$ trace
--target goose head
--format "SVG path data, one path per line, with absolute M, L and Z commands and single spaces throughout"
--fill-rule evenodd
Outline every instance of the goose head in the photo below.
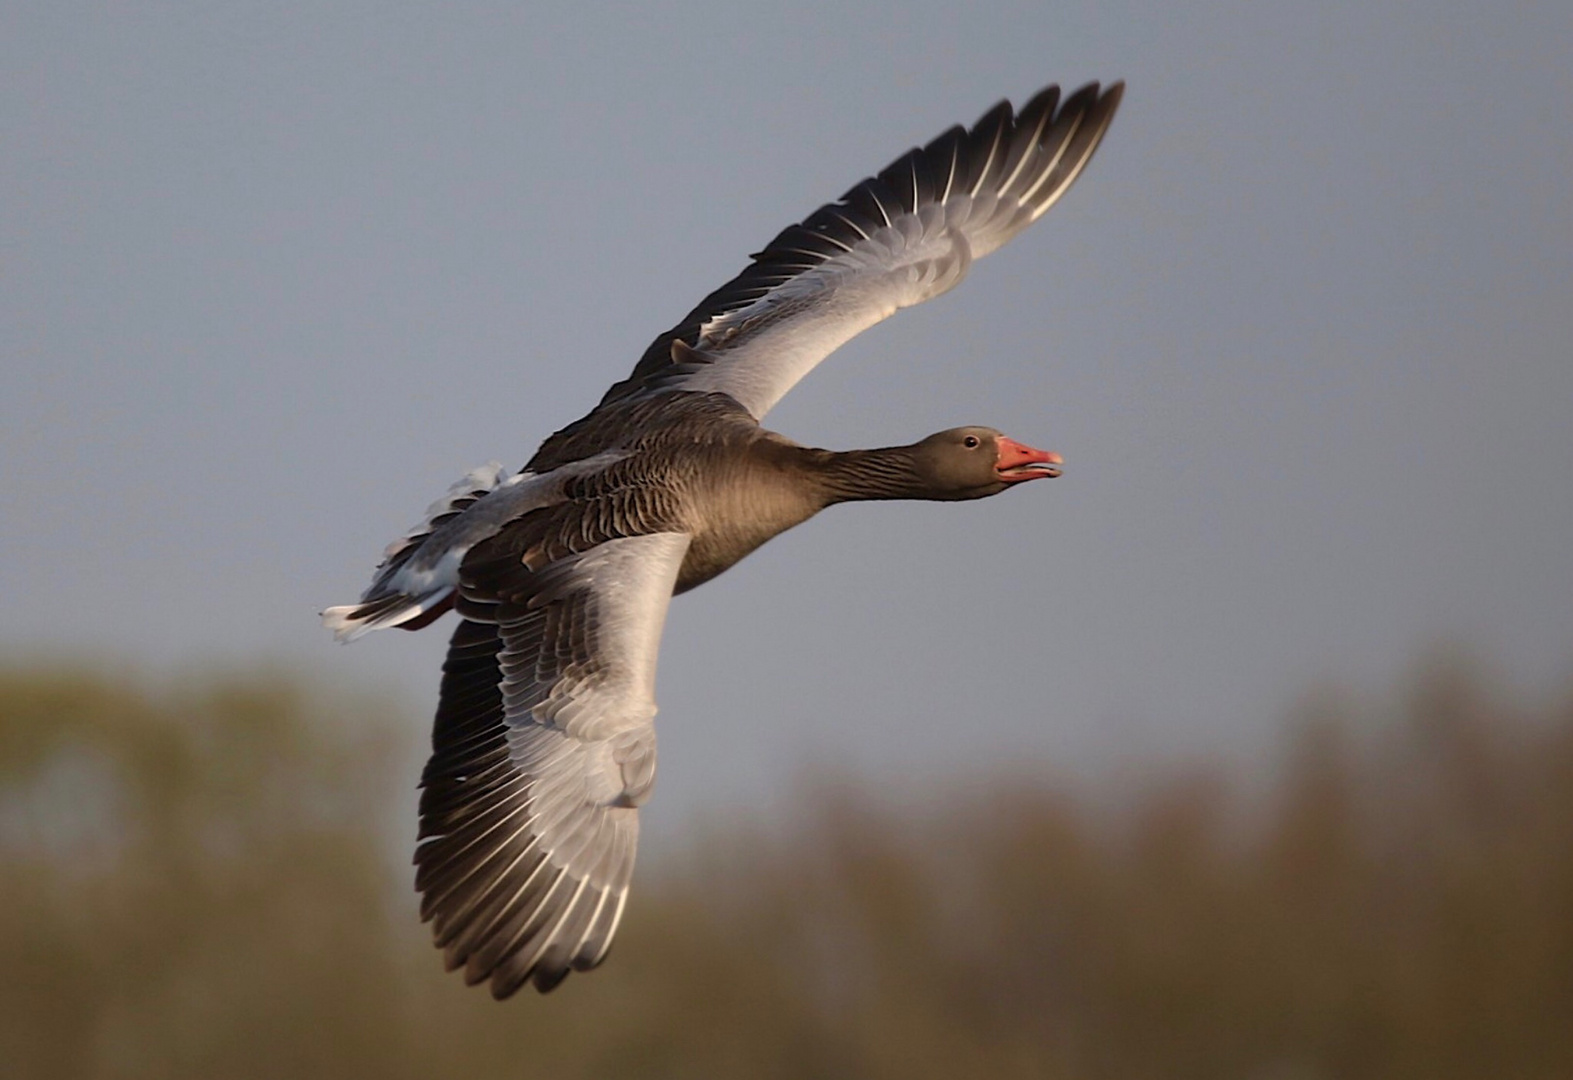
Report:
M 1059 454 L 1034 448 L 1011 439 L 994 429 L 981 426 L 966 426 L 939 432 L 924 439 L 913 447 L 914 466 L 936 499 L 969 499 L 989 496 L 1026 481 L 1060 476 L 1063 460 Z

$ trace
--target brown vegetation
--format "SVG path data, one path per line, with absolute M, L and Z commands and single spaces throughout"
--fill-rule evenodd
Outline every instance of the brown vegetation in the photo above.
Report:
M 1055 786 L 1022 781 L 958 788 L 941 806 L 912 808 L 860 801 L 846 785 L 823 785 L 812 818 L 784 838 L 736 836 L 699 845 L 678 871 L 646 864 L 610 963 L 543 999 L 530 994 L 500 1005 L 445 973 L 414 917 L 405 869 L 390 869 L 387 821 L 407 810 L 412 748 L 368 706 L 335 707 L 259 683 L 166 698 L 74 673 L 0 674 L 0 1073 L 8 1077 L 765 1077 L 1412 1078 L 1573 1076 L 1573 702 L 1532 716 L 1497 703 L 1445 665 L 1418 681 L 1403 715 L 1384 724 L 1329 706 L 1304 715 L 1270 792 L 1238 794 L 1222 770 L 1181 772 L 1138 786 L 1111 812 Z

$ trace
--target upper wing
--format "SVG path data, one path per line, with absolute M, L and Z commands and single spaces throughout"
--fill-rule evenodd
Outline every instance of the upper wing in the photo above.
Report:
M 431 758 L 423 775 L 416 883 L 450 969 L 463 965 L 470 984 L 490 977 L 493 996 L 506 998 L 530 978 L 539 990 L 550 990 L 571 970 L 592 968 L 605 956 L 623 909 L 633 868 L 638 829 L 637 809 L 652 788 L 655 767 L 654 688 L 656 657 L 666 610 L 690 538 L 678 532 L 615 538 L 532 571 L 506 544 L 494 553 L 480 546 L 464 566 L 458 606 L 462 616 L 446 661 Z
M 1097 83 L 1082 87 L 1060 105 L 1058 86 L 1045 88 L 1015 116 L 1008 102 L 1001 102 L 968 130 L 955 126 L 922 149 L 916 149 L 777 236 L 742 273 L 705 298 L 682 322 L 655 340 L 627 380 L 612 387 L 604 401 L 612 401 L 649 389 L 721 391 L 738 400 L 758 420 L 803 376 L 842 343 L 900 309 L 944 293 L 963 278 L 972 260 L 995 250 L 1049 209 L 1077 178 L 1097 148 L 1121 99 L 1124 83 L 1116 82 L 1101 92 Z

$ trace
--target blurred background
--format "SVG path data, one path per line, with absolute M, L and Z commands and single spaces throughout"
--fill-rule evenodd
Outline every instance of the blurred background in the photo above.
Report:
M 939 4 L 423 5 L 0 3 L 0 997 L 0 1076 L 837 1076 L 1558 1077 L 1573 1075 L 1573 206 L 1573 8 L 1550 4 Z M 1066 455 L 1066 477 L 976 505 L 864 505 L 826 513 L 672 607 L 661 666 L 661 767 L 627 923 L 605 968 L 502 1006 L 441 972 L 410 895 L 414 794 L 446 636 L 441 627 L 334 648 L 315 613 L 359 594 L 381 549 L 458 475 L 493 457 L 512 467 L 627 372 L 645 345 L 777 232 L 912 145 L 1044 84 L 1120 79 L 1130 88 L 1099 156 L 1056 210 L 944 297 L 863 334 L 802 383 L 769 420 L 798 441 L 837 448 L 905 442 L 956 423 L 986 423 Z
M 869 789 L 867 778 L 823 770 L 794 778 L 802 810 L 789 827 L 715 814 L 681 849 L 646 850 L 625 921 L 607 963 L 543 998 L 527 991 L 503 1004 L 445 972 L 417 917 L 404 842 L 391 839 L 418 762 L 416 739 L 381 706 L 262 677 L 161 692 L 78 669 L 0 675 L 0 1072 L 9 1077 L 804 1077 L 1559 1078 L 1573 1074 L 1573 699 L 1533 707 L 1497 696 L 1464 659 L 1437 654 L 1381 702 L 1317 694 L 1292 711 L 1270 785 L 1205 760 L 1159 766 L 1110 794 L 1040 766 L 963 777 L 923 792 Z

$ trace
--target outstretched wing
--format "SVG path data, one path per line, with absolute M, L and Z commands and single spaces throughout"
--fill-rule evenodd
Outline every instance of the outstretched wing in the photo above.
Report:
M 777 236 L 742 273 L 704 299 L 682 322 L 654 341 L 628 379 L 612 387 L 606 402 L 649 390 L 672 389 L 727 392 L 759 420 L 802 377 L 842 343 L 900 309 L 942 294 L 960 281 L 974 259 L 989 254 L 1047 211 L 1080 175 L 1099 144 L 1122 97 L 1123 82 L 1101 91 L 1097 83 L 1082 87 L 1061 104 L 1058 86 L 1047 87 L 1015 115 L 1007 101 L 991 109 L 969 130 L 955 126 L 922 149 L 913 149 L 884 170 Z
M 453 637 L 446 662 L 430 760 L 423 775 L 416 884 L 450 969 L 464 966 L 467 983 L 490 979 L 493 996 L 507 998 L 529 979 L 540 991 L 550 990 L 572 970 L 586 970 L 603 960 L 621 916 L 633 868 L 638 830 L 637 809 L 652 788 L 655 766 L 654 669 L 666 609 L 690 538 L 677 532 L 616 538 L 534 570 L 500 539 L 495 553 L 480 545 L 462 568 L 458 609 L 464 618 Z

